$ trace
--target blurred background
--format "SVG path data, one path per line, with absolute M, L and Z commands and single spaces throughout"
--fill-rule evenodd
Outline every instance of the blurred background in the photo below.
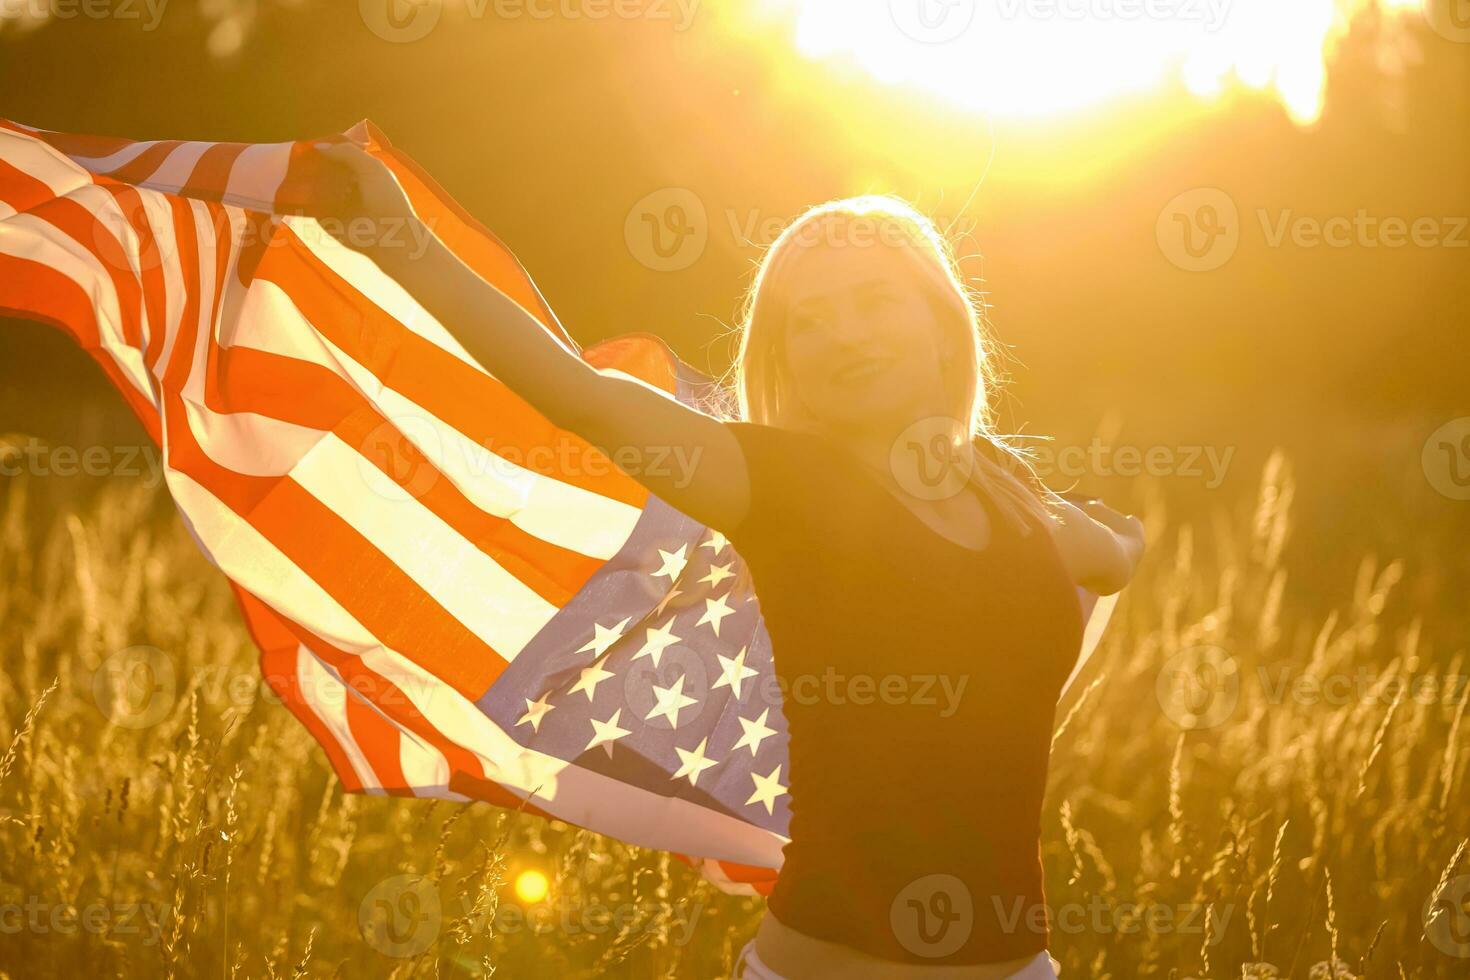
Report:
M 1211 506 L 1220 488 L 1251 480 L 1277 445 L 1297 463 L 1302 492 L 1324 503 L 1301 531 L 1316 554 L 1357 552 L 1367 542 L 1406 556 L 1443 543 L 1463 574 L 1470 506 L 1435 492 L 1420 463 L 1429 435 L 1470 411 L 1470 288 L 1470 17 L 1463 2 L 1184 0 L 876 0 L 437 0 L 136 2 L 3 0 L 0 5 L 0 114 L 42 128 L 146 138 L 282 141 L 327 134 L 369 117 L 518 253 L 576 339 L 584 343 L 631 330 L 654 330 L 695 366 L 718 373 L 734 350 L 727 330 L 761 247 L 807 205 L 858 192 L 901 193 L 954 230 L 967 275 L 988 294 L 994 331 L 1014 353 L 1008 427 L 1085 449 L 1100 432 L 1109 447 L 1212 447 L 1228 464 L 1220 481 L 1174 472 L 1164 478 Z M 126 426 L 121 403 L 80 353 L 41 327 L 8 323 L 0 333 L 0 427 L 73 442 L 77 426 Z M 1132 505 L 1128 458 L 1089 467 L 1084 480 Z M 1212 213 L 1231 230 L 1214 239 Z
M 1359 635 L 1361 660 L 1408 671 L 1464 665 L 1470 570 L 1470 5 L 1463 0 L 816 0 L 91 0 L 0 0 L 0 116 L 48 129 L 139 138 L 281 142 L 338 132 L 367 117 L 517 252 L 572 335 L 584 345 L 627 331 L 655 331 L 692 365 L 718 375 L 735 349 L 730 326 L 761 249 L 808 205 L 865 191 L 903 195 L 951 229 L 968 281 L 986 294 L 992 328 L 1009 351 L 1006 429 L 1040 437 L 1041 469 L 1055 486 L 1091 490 L 1169 530 L 1117 649 L 1168 652 L 1192 614 L 1206 636 L 1222 621 L 1203 596 L 1238 580 L 1254 581 L 1236 612 L 1255 647 L 1305 662 L 1321 624 L 1394 622 Z M 57 331 L 0 320 L 0 434 L 13 444 L 135 446 L 145 439 L 99 371 Z M 1390 952 L 1406 963 L 1417 940 L 1417 907 L 1464 831 L 1463 812 L 1437 827 L 1424 853 L 1375 854 L 1363 875 L 1406 861 L 1392 886 L 1336 910 L 1357 917 L 1359 953 L 1379 920 L 1394 919 Z M 87 506 L 116 476 L 50 476 L 32 486 L 33 514 Z M 1371 746 L 1382 715 L 1358 706 L 1336 720 L 1302 716 L 1301 737 L 1323 753 L 1355 731 Z M 1332 775 L 1291 789 L 1321 855 Z M 1440 753 L 1465 734 L 1441 712 L 1400 749 Z M 1431 794 L 1446 815 L 1463 796 L 1462 759 L 1449 754 Z M 1118 725 L 1136 696 L 1148 698 L 1151 675 L 1142 669 L 1111 681 Z M 1113 754 L 1074 731 L 1080 746 L 1061 769 L 1097 777 Z M 1242 744 L 1213 770 L 1223 788 L 1268 752 Z M 1399 792 L 1396 831 L 1404 841 L 1430 838 Z M 1304 878 L 1296 908 L 1321 919 L 1321 877 Z M 535 831 L 535 845 L 567 862 L 579 844 Z M 1419 976 L 1450 976 L 1466 960 L 1422 959 Z M 1150 757 L 1161 779 L 1181 764 L 1169 743 Z M 1334 814 L 1368 806 L 1361 788 L 1332 800 Z M 1302 741 L 1280 732 L 1280 759 L 1298 762 Z M 1103 850 L 1141 831 L 1120 817 Z M 1154 784 L 1151 800 L 1174 813 L 1173 789 Z M 1126 795 L 1138 769 L 1120 767 L 1114 788 Z M 169 502 L 158 492 L 149 513 L 167 521 Z M 1164 975 L 1157 961 L 1116 975 Z M 1299 939 L 1325 957 L 1323 930 Z M 1341 840 L 1345 864 L 1361 853 L 1350 835 Z M 740 905 L 731 933 L 754 922 Z M 1268 852 L 1277 819 L 1260 824 Z M 1273 648 L 1284 606 L 1286 645 Z M 1048 868 L 1067 875 L 1066 850 Z

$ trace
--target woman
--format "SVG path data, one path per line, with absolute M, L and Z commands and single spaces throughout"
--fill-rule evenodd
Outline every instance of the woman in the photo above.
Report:
M 735 378 L 744 420 L 722 422 L 636 381 L 595 371 L 435 240 L 426 254 L 363 246 L 483 366 L 554 422 L 622 461 L 672 447 L 698 462 L 691 474 L 628 472 L 676 508 L 729 536 L 752 572 L 771 639 L 775 669 L 791 692 L 817 689 L 819 697 L 788 697 L 790 825 L 783 869 L 758 934 L 740 957 L 739 977 L 1052 979 L 1039 853 L 1039 822 L 1056 701 L 1079 650 L 1083 623 L 1074 585 L 1105 595 L 1124 587 L 1142 550 L 1139 523 L 1092 504 L 1079 508 L 1048 492 L 992 428 L 993 379 L 986 337 L 945 242 L 930 222 L 893 198 L 865 198 L 818 207 L 793 224 L 768 251 L 749 296 Z M 350 216 L 414 220 L 411 206 L 388 170 L 355 146 L 323 147 L 351 192 Z

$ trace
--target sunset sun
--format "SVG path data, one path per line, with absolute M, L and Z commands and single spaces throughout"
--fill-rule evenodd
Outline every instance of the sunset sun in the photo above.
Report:
M 1289 4 L 1267 0 L 994 0 L 889 0 L 885 3 L 855 4 L 842 0 L 771 0 L 770 8 L 782 10 L 794 20 L 796 45 L 808 57 L 851 60 L 882 82 L 918 87 L 964 107 L 1004 116 L 1038 116 L 1080 110 L 1176 81 L 1196 97 L 1212 98 L 1232 84 L 1272 93 L 1296 122 L 1311 122 L 1321 114 L 1327 57 L 1358 16 L 1376 10 L 1389 17 L 1422 14 L 1422 0 L 1298 0 Z

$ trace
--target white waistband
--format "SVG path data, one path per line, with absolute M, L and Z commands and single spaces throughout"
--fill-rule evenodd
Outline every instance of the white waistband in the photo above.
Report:
M 788 980 L 768 966 L 759 956 L 756 950 L 755 941 L 751 940 L 743 949 L 736 963 L 732 980 Z M 1061 965 L 1044 950 L 1024 967 L 1006 980 L 1058 980 Z

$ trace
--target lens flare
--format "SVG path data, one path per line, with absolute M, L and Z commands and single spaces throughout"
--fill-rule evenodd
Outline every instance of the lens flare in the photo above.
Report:
M 518 899 L 525 904 L 534 904 L 544 900 L 549 892 L 549 881 L 544 873 L 536 870 L 527 870 L 520 873 L 516 878 L 514 884 L 514 890 Z

